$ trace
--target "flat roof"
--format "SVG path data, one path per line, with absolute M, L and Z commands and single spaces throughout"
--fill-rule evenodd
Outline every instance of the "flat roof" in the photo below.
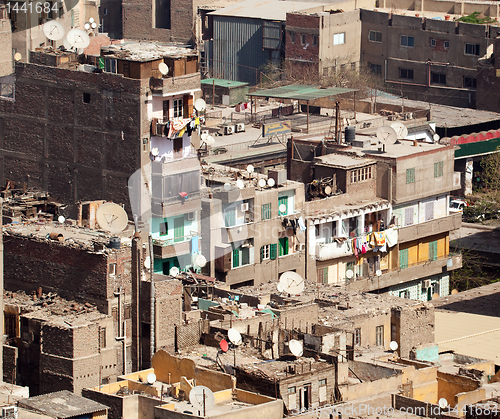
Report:
M 210 79 L 205 79 L 201 80 L 201 84 L 204 85 L 209 85 L 211 86 L 215 84 L 215 86 L 229 88 L 233 88 L 246 86 L 249 84 L 248 83 L 222 79 L 208 78 Z
M 108 409 L 108 406 L 102 404 L 72 393 L 66 390 L 52 393 L 20 400 L 18 406 L 37 411 L 50 416 L 61 419 L 84 415 Z
M 254 18 L 266 20 L 275 20 L 285 21 L 287 12 L 288 13 L 300 11 L 305 11 L 311 9 L 317 9 L 312 11 L 323 11 L 325 3 L 323 3 L 289 1 L 273 0 L 246 0 L 207 14 L 217 16 L 226 16 L 248 18 Z
M 317 157 L 314 162 L 316 163 L 328 165 L 333 167 L 344 168 L 352 168 L 361 167 L 372 164 L 376 164 L 376 160 L 360 157 L 354 157 L 343 154 L 337 154 L 334 153 L 326 155 Z
M 145 62 L 160 59 L 167 57 L 178 58 L 185 56 L 196 56 L 196 52 L 192 49 L 181 46 L 168 45 L 152 42 L 130 42 L 132 43 L 115 44 L 101 47 L 101 54 L 109 57 L 111 56 L 118 59 Z
M 359 89 L 341 88 L 336 87 L 326 88 L 321 88 L 318 86 L 295 84 L 297 85 L 291 85 L 267 89 L 258 90 L 252 93 L 248 93 L 248 96 L 257 97 L 266 97 L 282 99 L 286 99 L 305 100 L 305 101 L 314 100 L 356 91 Z M 288 1 L 280 1 L 280 3 L 288 3 Z

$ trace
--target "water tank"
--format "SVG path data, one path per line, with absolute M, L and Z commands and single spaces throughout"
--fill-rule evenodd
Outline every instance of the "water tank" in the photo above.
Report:
M 110 237 L 108 247 L 114 249 L 119 249 L 121 246 L 121 241 L 119 237 Z
M 344 134 L 345 142 L 348 143 L 352 143 L 355 139 L 355 126 L 346 126 L 345 129 L 345 136 Z

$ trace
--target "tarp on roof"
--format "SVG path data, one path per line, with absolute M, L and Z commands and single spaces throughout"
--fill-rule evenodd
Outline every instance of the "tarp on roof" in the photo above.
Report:
M 317 86 L 305 85 L 290 85 L 268 89 L 264 89 L 256 91 L 252 93 L 248 93 L 248 96 L 257 97 L 266 97 L 282 99 L 291 99 L 309 101 L 357 91 L 359 89 L 341 88 L 336 87 L 326 88 L 321 88 Z

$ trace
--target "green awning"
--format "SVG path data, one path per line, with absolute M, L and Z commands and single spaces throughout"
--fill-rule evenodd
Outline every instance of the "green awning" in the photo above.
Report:
M 291 85 L 268 89 L 263 89 L 252 93 L 248 93 L 248 96 L 257 97 L 265 97 L 281 99 L 289 99 L 309 101 L 357 91 L 359 89 L 341 88 L 336 87 L 326 88 L 321 88 L 316 86 L 304 85 Z

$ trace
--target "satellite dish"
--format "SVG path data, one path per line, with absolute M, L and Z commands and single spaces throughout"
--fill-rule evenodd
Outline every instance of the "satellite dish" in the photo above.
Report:
M 285 289 L 285 285 L 284 284 L 280 282 L 280 283 L 277 284 L 277 288 L 279 292 L 284 292 Z
M 15 61 L 19 61 L 23 58 L 22 57 L 21 53 L 18 52 L 14 54 L 14 59 Z
M 259 187 L 264 188 L 267 184 L 266 180 L 261 178 L 262 179 L 259 179 L 258 183 Z
M 223 352 L 227 352 L 229 348 L 229 346 L 228 342 L 224 339 L 222 339 L 219 344 L 220 348 Z
M 90 17 L 89 20 L 90 24 L 91 23 L 95 22 L 94 18 L 92 17 Z
M 72 28 L 68 33 L 66 37 L 67 40 L 71 47 L 78 48 L 87 48 L 90 43 L 90 39 L 88 35 L 84 30 L 76 28 Z
M 189 396 L 189 400 L 193 407 L 200 411 L 205 412 L 210 409 L 215 405 L 215 398 L 213 393 L 208 387 L 204 386 L 196 386 L 191 389 Z
M 406 126 L 400 122 L 395 122 L 391 124 L 390 127 L 393 128 L 396 133 L 398 139 L 403 139 L 407 137 L 408 135 L 408 130 Z
M 433 139 L 435 142 L 439 141 L 440 138 L 439 133 L 438 135 L 437 133 L 433 135 Z
M 175 277 L 177 277 L 178 274 L 179 276 L 180 270 L 178 267 L 172 266 L 174 267 L 170 268 L 169 272 L 170 276 Z
M 65 33 L 65 31 L 63 25 L 59 22 L 55 20 L 49 20 L 43 24 L 42 29 L 43 32 L 46 37 L 51 40 L 60 40 L 64 37 Z
M 324 191 L 326 195 L 330 195 L 332 192 L 332 188 L 330 186 L 326 186 L 324 190 Z
M 235 345 L 241 345 L 242 343 L 242 339 L 241 335 L 238 330 L 232 328 L 228 330 L 228 337 L 231 342 Z
M 391 143 L 395 142 L 398 138 L 397 134 L 395 130 L 389 126 L 382 126 L 377 129 L 376 134 L 377 137 L 380 142 L 385 144 L 390 142 Z
M 283 273 L 280 277 L 279 282 L 283 284 L 284 288 L 284 292 L 295 295 L 300 294 L 304 289 L 305 285 L 304 280 L 301 275 L 295 272 L 288 271 Z
M 156 382 L 156 378 L 157 378 L 155 374 L 152 372 L 147 375 L 147 382 L 152 385 L 153 384 Z
M 230 183 L 225 183 L 224 185 L 224 189 L 225 191 L 229 191 L 232 187 Z
M 269 187 L 273 187 L 275 184 L 275 180 L 273 178 L 269 178 L 267 182 L 267 183 Z
M 438 403 L 440 408 L 444 409 L 445 408 L 448 406 L 448 403 L 446 399 L 444 398 L 440 398 L 442 399 L 439 399 Z
M 195 263 L 198 267 L 202 268 L 206 265 L 207 261 L 204 255 L 199 254 L 201 255 L 197 255 L 195 259 Z
M 208 134 L 206 133 L 202 133 L 201 136 L 201 140 L 206 142 L 207 138 L 208 138 Z
M 351 270 L 347 270 L 346 273 L 346 275 L 348 279 L 352 279 L 354 275 L 353 271 Z
M 84 28 L 87 30 L 90 30 L 91 26 L 91 24 L 87 22 L 84 24 Z
M 58 217 L 58 222 L 62 224 L 65 222 L 65 217 L 61 215 Z
M 127 226 L 128 222 L 128 218 L 127 214 L 124 209 L 120 206 L 114 203 L 105 203 L 98 208 L 96 212 L 96 219 L 98 223 L 103 230 L 108 231 L 113 233 L 117 233 L 123 231 Z
M 151 267 L 151 259 L 148 255 L 145 259 L 143 264 L 146 269 L 150 269 Z
M 254 171 L 254 166 L 250 164 L 251 165 L 248 165 L 246 169 L 248 173 L 253 173 Z
M 239 189 L 243 189 L 244 188 L 244 184 L 243 180 L 239 179 L 236 182 L 236 184 Z
M 376 276 L 380 277 L 382 275 L 382 271 L 379 269 L 377 270 L 376 271 Z
M 206 142 L 208 145 L 212 145 L 215 144 L 215 140 L 213 136 L 209 135 L 206 140 Z
M 163 75 L 167 75 L 169 71 L 169 67 L 163 62 L 159 64 L 158 68 L 161 74 Z
M 398 348 L 398 343 L 395 341 L 391 341 L 389 345 L 389 346 L 392 351 L 396 351 Z
M 285 213 L 286 211 L 286 205 L 284 204 L 280 204 L 279 206 L 279 210 L 281 213 Z
M 156 157 L 157 156 L 159 155 L 159 148 L 156 147 L 151 150 L 151 154 Z
M 293 339 L 291 341 L 290 339 L 289 346 L 290 352 L 297 357 L 299 357 L 303 355 L 303 345 L 300 341 Z
M 206 101 L 201 98 L 200 98 L 196 100 L 194 104 L 195 109 L 200 112 L 206 109 Z
M 97 27 L 97 23 L 95 22 L 91 22 L 91 25 L 92 29 L 98 28 Z

